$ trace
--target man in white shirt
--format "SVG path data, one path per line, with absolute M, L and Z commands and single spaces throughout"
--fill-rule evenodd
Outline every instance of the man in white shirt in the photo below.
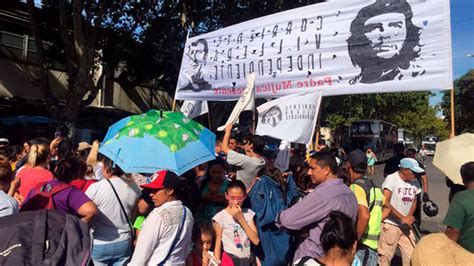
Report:
M 223 138 L 222 145 L 222 151 L 227 154 L 227 163 L 231 165 L 235 165 L 237 168 L 237 180 L 241 180 L 245 185 L 248 193 L 252 186 L 253 182 L 257 176 L 259 171 L 265 166 L 265 161 L 261 155 L 265 146 L 265 142 L 261 136 L 257 135 L 252 135 L 248 138 L 246 143 L 244 144 L 245 154 L 241 154 L 229 148 L 229 144 L 230 134 L 231 136 L 232 125 L 228 125 L 225 130 L 225 134 Z
M 156 173 L 157 177 L 152 182 L 140 187 L 152 190 L 150 196 L 156 208 L 150 213 L 143 224 L 131 262 L 127 265 L 184 265 L 187 257 L 192 250 L 191 241 L 192 232 L 194 221 L 191 211 L 183 205 L 179 198 L 180 181 L 178 176 L 172 172 L 164 170 Z
M 413 233 L 412 226 L 415 220 L 414 214 L 416 207 L 416 197 L 421 191 L 420 185 L 416 178 L 416 174 L 424 173 L 424 169 L 421 168 L 416 160 L 411 158 L 405 158 L 400 161 L 399 170 L 396 172 L 387 176 L 382 186 L 384 196 L 386 200 L 386 205 L 391 211 L 389 216 L 383 221 L 381 234 L 379 240 L 378 250 L 379 254 L 379 265 L 384 266 L 389 265 L 396 251 L 397 245 L 401 249 L 403 265 L 410 265 L 410 261 L 415 245 L 415 238 Z

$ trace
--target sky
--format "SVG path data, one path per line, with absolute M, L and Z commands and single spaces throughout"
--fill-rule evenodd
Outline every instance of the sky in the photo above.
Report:
M 474 0 L 451 0 L 450 4 L 451 8 L 451 23 L 452 45 L 453 71 L 453 79 L 457 79 L 463 75 L 469 70 L 474 68 L 474 57 L 470 57 L 466 56 L 466 53 L 470 53 L 474 55 Z M 430 99 L 430 103 L 434 105 L 438 104 L 441 100 L 443 93 L 442 91 L 435 94 L 437 95 Z

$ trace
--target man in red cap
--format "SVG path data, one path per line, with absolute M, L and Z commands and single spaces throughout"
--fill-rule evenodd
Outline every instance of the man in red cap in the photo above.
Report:
M 180 199 L 179 191 L 180 185 L 180 179 L 175 173 L 165 170 L 155 173 L 156 177 L 151 183 L 140 186 L 142 187 L 151 190 L 150 196 L 155 206 L 143 224 L 132 259 L 129 265 L 160 265 L 165 263 L 175 265 L 184 265 L 186 258 L 191 250 L 191 239 L 194 220 L 190 210 L 184 206 Z

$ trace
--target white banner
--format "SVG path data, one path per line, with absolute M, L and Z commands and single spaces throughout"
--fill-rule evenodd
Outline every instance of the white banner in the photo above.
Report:
M 255 75 L 254 73 L 247 76 L 247 84 L 246 88 L 244 92 L 240 97 L 235 106 L 232 112 L 225 125 L 218 128 L 218 131 L 223 131 L 227 125 L 233 125 L 239 118 L 240 112 L 248 110 L 255 111 L 255 86 L 254 88 L 255 80 Z
M 180 110 L 183 114 L 191 118 L 194 118 L 199 116 L 208 112 L 208 106 L 207 101 L 195 101 L 187 100 L 183 102 L 183 103 Z
M 314 132 L 322 96 L 321 90 L 316 92 L 296 94 L 283 97 L 266 103 L 257 107 L 258 115 L 258 122 L 256 134 L 269 136 L 275 138 L 292 142 L 306 144 L 310 142 Z
M 246 83 L 245 78 L 251 73 L 256 73 L 256 98 L 274 98 L 306 91 L 322 90 L 324 96 L 348 94 L 448 89 L 452 87 L 452 65 L 449 0 L 335 0 L 278 13 L 248 21 L 188 39 L 186 43 L 178 81 L 176 99 L 218 100 L 237 100 L 244 90 Z

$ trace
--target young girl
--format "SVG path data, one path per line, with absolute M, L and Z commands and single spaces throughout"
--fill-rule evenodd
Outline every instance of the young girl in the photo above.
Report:
M 377 161 L 376 155 L 375 154 L 372 150 L 371 148 L 368 148 L 366 152 L 367 157 L 368 169 L 368 175 L 373 175 L 375 174 L 375 170 L 374 166 Z
M 215 266 L 219 265 L 219 263 L 210 250 L 213 244 L 215 237 L 215 232 L 212 226 L 209 222 L 204 222 L 195 224 L 193 229 L 192 240 L 194 244 L 193 249 L 189 255 L 186 260 L 186 266 Z
M 196 218 L 197 221 L 210 221 L 218 212 L 222 210 L 226 207 L 227 203 L 225 196 L 226 188 L 227 190 L 228 181 L 225 175 L 225 161 L 217 157 L 215 160 L 209 162 L 207 177 L 203 182 L 201 188 L 202 205 L 201 205 Z
M 249 209 L 241 208 L 246 197 L 246 188 L 243 182 L 239 180 L 229 182 L 225 195 L 229 205 L 223 210 L 216 214 L 213 219 L 213 225 L 216 233 L 215 248 L 215 254 L 217 259 L 221 259 L 227 255 L 232 259 L 234 265 L 240 265 L 245 266 L 251 264 L 250 241 L 255 245 L 259 244 L 259 239 L 254 220 L 255 213 Z

